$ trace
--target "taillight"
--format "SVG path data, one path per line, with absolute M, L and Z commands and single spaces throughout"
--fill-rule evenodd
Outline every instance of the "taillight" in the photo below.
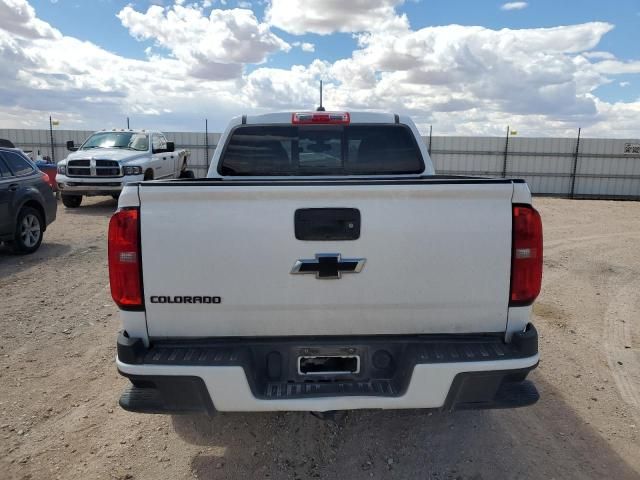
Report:
M 350 124 L 350 115 L 346 112 L 301 112 L 292 114 L 292 124 Z
M 48 174 L 44 172 L 40 172 L 41 174 L 42 179 L 47 183 L 51 182 L 50 181 L 50 178 Z
M 110 286 L 113 299 L 120 308 L 127 310 L 140 310 L 144 308 L 142 285 L 139 231 L 139 208 L 125 208 L 116 212 L 110 219 L 108 237 L 108 255 Z
M 513 205 L 512 226 L 512 261 L 510 295 L 510 306 L 523 306 L 530 305 L 540 293 L 542 277 L 543 253 L 542 226 L 540 215 L 531 205 Z

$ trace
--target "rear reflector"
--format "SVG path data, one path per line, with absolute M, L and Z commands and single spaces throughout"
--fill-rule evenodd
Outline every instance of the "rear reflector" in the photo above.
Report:
M 350 124 L 350 115 L 346 112 L 301 112 L 292 114 L 292 124 Z
M 121 309 L 128 310 L 140 310 L 144 309 L 142 286 L 139 234 L 139 211 L 136 207 L 119 210 L 112 216 L 109 224 L 108 241 L 108 252 L 109 274 L 112 298 Z
M 512 262 L 510 296 L 510 306 L 523 306 L 530 305 L 540 293 L 542 277 L 543 251 L 542 225 L 539 213 L 529 205 L 513 205 L 512 245 Z

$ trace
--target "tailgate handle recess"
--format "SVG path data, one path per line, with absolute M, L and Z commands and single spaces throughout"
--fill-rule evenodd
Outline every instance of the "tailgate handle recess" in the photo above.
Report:
M 324 241 L 347 240 L 357 240 L 360 236 L 361 215 L 359 209 L 349 208 L 310 208 L 296 210 L 294 217 L 295 235 L 298 240 Z

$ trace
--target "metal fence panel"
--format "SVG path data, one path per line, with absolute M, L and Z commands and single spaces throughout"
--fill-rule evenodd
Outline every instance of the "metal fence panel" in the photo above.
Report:
M 576 196 L 596 196 L 606 198 L 635 198 L 640 197 L 640 155 L 631 153 L 625 153 L 625 145 L 632 144 L 639 144 L 638 140 L 630 139 L 586 139 L 581 142 L 576 171 L 576 181 L 575 192 Z
M 581 139 L 577 146 L 577 138 L 534 138 L 510 137 L 506 158 L 505 155 L 506 138 L 432 137 L 432 156 L 437 173 L 447 174 L 484 175 L 502 176 L 504 169 L 507 177 L 525 178 L 533 193 L 570 196 L 573 188 L 574 196 L 600 198 L 640 198 L 640 153 L 625 153 L 625 146 L 629 144 L 636 145 L 640 143 L 637 139 Z
M 481 176 L 501 176 L 523 178 L 527 181 L 533 193 L 566 196 L 584 197 L 597 198 L 640 198 L 640 139 L 580 139 L 576 156 L 577 138 L 546 138 L 510 137 L 505 157 L 506 137 L 494 137 L 432 136 L 431 141 L 431 156 L 437 173 L 443 174 Z M 67 157 L 66 141 L 71 140 L 80 145 L 93 132 L 82 130 L 53 130 L 54 148 L 52 153 L 50 130 L 0 129 L 0 137 L 13 141 L 19 148 L 48 157 L 54 157 L 57 162 Z M 199 177 L 205 176 L 214 151 L 220 139 L 220 133 L 209 133 L 205 139 L 205 132 L 166 132 L 168 139 L 176 144 L 176 149 L 185 148 L 191 151 L 190 166 Z M 429 145 L 429 137 L 424 137 L 425 144 Z
M 436 171 L 443 174 L 454 174 L 460 172 L 472 172 L 477 175 L 494 175 L 501 170 L 502 155 L 501 151 L 504 147 L 504 139 L 500 147 L 500 139 L 491 137 L 432 137 L 431 155 Z
M 187 149 L 191 152 L 189 163 L 190 168 L 195 171 L 197 176 L 205 176 L 207 172 L 210 160 L 216 147 L 219 134 L 211 133 L 205 138 L 205 132 L 165 132 L 168 139 L 176 144 L 176 148 L 181 149 Z M 208 149 L 207 146 L 207 138 L 208 140 Z
M 529 138 L 511 137 L 509 144 L 507 171 L 507 176 L 524 178 L 529 183 L 531 189 L 537 193 L 543 194 L 562 195 L 569 191 L 571 186 L 572 156 L 575 151 L 576 140 L 563 138 Z

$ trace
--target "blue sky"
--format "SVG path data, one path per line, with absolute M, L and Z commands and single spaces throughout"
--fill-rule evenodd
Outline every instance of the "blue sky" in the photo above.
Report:
M 17 113 L 0 118 L 2 126 L 16 121 L 20 111 L 39 117 L 39 111 L 52 110 L 73 124 L 88 123 L 95 127 L 110 105 L 123 114 L 137 116 L 156 126 L 165 123 L 173 129 L 189 129 L 200 116 L 212 117 L 212 124 L 222 127 L 227 115 L 239 110 L 253 112 L 310 102 L 318 79 L 324 78 L 328 85 L 328 97 L 336 100 L 338 107 L 379 108 L 385 106 L 416 115 L 422 128 L 434 122 L 450 133 L 489 133 L 503 129 L 499 122 L 532 124 L 529 131 L 543 134 L 583 126 L 617 133 L 613 123 L 628 122 L 640 106 L 640 2 L 636 0 L 598 1 L 530 0 L 518 8 L 504 9 L 504 2 L 477 0 L 375 0 L 361 9 L 356 3 L 315 0 L 214 1 L 30 0 L 0 0 L 23 16 L 0 15 L 0 29 L 15 35 L 21 23 L 40 30 L 17 40 L 24 52 L 38 51 L 45 59 L 65 55 L 64 61 L 30 68 L 24 64 L 22 73 L 38 74 L 29 94 L 23 85 L 12 94 L 10 85 L 0 90 L 0 99 L 11 98 L 5 106 Z M 185 67 L 185 83 L 169 80 L 153 86 L 130 83 L 131 69 L 137 69 L 135 82 L 163 75 L 163 69 Z M 78 63 L 100 70 L 108 68 L 96 60 L 111 52 L 119 66 L 103 75 L 109 77 L 101 83 L 89 77 L 96 73 L 76 73 Z M 56 103 L 44 98 L 40 109 L 32 95 L 55 89 L 62 99 Z M 173 98 L 164 105 L 154 104 L 152 90 L 170 92 Z M 66 101 L 86 107 L 87 113 L 61 109 Z M 200 24 L 189 37 L 174 34 L 176 29 L 190 30 L 194 20 Z M 251 9 L 250 18 L 226 12 L 235 8 Z M 38 36 L 51 38 L 60 48 L 45 45 Z M 314 14 L 326 16 L 320 25 L 308 19 Z M 415 66 L 397 61 L 405 56 L 415 59 Z M 247 37 L 256 43 L 240 53 Z M 638 128 L 637 123 L 625 127 L 625 132 Z M 163 5 L 151 15 L 151 5 Z M 504 82 L 504 75 L 513 75 L 512 82 Z M 42 34 L 43 24 L 53 32 Z M 199 93 L 207 102 L 195 102 Z M 522 88 L 522 99 L 513 93 Z

